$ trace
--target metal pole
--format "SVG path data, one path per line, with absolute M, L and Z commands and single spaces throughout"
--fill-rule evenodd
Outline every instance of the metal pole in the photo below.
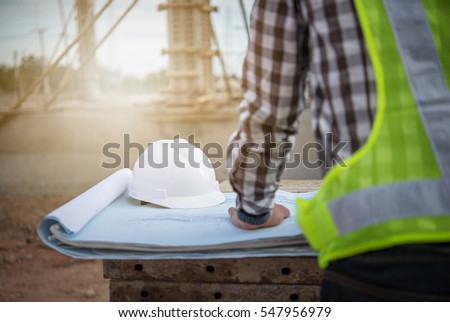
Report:
M 233 98 L 231 86 L 229 82 L 229 77 L 226 68 L 225 62 L 221 53 L 217 38 L 214 29 L 211 19 L 209 17 L 210 28 L 211 32 L 211 36 L 217 51 L 219 59 L 223 74 L 223 76 L 227 92 L 230 98 Z
M 245 8 L 243 1 L 244 0 L 239 0 L 239 2 L 243 19 L 245 25 L 245 29 L 247 34 L 248 39 L 250 39 L 249 29 L 249 25 Z
M 37 31 L 39 37 L 39 41 L 41 54 L 41 57 L 44 61 L 46 56 L 45 46 L 44 35 L 45 29 L 43 28 L 38 28 Z
M 38 28 L 37 31 L 39 39 L 40 49 L 41 53 L 42 69 L 45 70 L 47 65 L 46 60 L 46 55 L 45 44 L 44 35 L 45 29 L 43 28 Z M 47 95 L 50 91 L 50 89 L 48 77 L 43 78 L 43 85 L 44 95 Z
M 18 101 L 19 100 L 21 96 L 20 87 L 20 73 L 19 64 L 18 51 L 14 51 L 14 74 L 15 88 Z
M 67 29 L 70 21 L 75 10 L 75 5 L 73 5 L 66 19 L 65 14 L 64 3 L 62 0 L 58 0 L 59 13 L 61 22 L 62 31 L 53 51 L 48 61 L 50 63 L 51 63 L 58 49 L 61 42 L 62 40 L 64 45 L 66 48 L 68 45 Z M 66 57 L 65 62 L 67 66 L 69 64 L 69 60 L 66 55 Z

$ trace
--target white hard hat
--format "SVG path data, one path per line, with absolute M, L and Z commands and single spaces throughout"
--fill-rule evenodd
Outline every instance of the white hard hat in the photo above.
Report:
M 215 172 L 209 160 L 202 150 L 190 144 L 186 140 L 179 139 L 175 140 L 160 140 L 152 143 L 138 159 L 134 165 L 132 178 L 129 185 L 129 195 L 133 198 L 170 208 L 202 208 L 216 205 L 225 201 L 225 197 L 220 191 L 218 182 L 215 177 Z

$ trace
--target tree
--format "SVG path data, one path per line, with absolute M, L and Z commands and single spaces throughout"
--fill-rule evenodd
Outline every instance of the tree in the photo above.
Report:
M 28 88 L 39 76 L 43 70 L 43 61 L 41 58 L 37 58 L 31 54 L 30 55 L 23 57 L 19 68 L 20 74 L 21 83 L 24 88 Z
M 16 89 L 16 85 L 14 79 L 14 68 L 10 67 L 6 65 L 2 64 L 1 66 L 0 64 L 0 88 L 4 91 L 13 91 Z

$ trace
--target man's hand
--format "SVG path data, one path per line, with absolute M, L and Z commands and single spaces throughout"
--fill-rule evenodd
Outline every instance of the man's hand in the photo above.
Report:
M 275 204 L 272 210 L 272 214 L 266 222 L 260 225 L 253 225 L 243 222 L 238 218 L 236 208 L 229 208 L 229 214 L 231 218 L 232 223 L 239 228 L 246 230 L 253 230 L 262 228 L 266 228 L 273 227 L 278 225 L 286 218 L 290 216 L 289 210 L 285 207 L 279 204 Z

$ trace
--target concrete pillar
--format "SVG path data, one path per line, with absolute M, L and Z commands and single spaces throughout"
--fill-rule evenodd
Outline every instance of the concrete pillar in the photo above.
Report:
M 94 25 L 92 25 L 82 38 L 81 36 L 79 44 L 80 63 L 79 82 L 79 86 L 82 98 L 93 98 L 98 91 L 99 87 L 99 79 L 94 50 L 95 46 L 95 32 Z M 94 17 L 94 0 L 76 0 L 77 8 L 78 31 L 80 32 Z
M 167 10 L 168 20 L 168 48 L 162 52 L 169 55 L 169 66 L 167 74 L 169 81 L 169 85 L 166 93 L 166 101 L 168 105 L 185 106 L 190 106 L 195 105 L 199 98 L 204 97 L 213 93 L 215 88 L 212 67 L 211 34 L 210 13 L 218 9 L 214 7 L 210 7 L 210 0 L 169 0 L 165 3 L 159 5 L 159 10 Z

